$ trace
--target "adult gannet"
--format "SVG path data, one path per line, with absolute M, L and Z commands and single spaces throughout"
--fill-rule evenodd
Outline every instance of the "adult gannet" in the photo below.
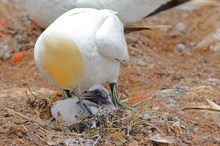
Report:
M 139 20 L 140 20 L 146 16 L 154 14 L 185 2 L 190 0 L 27 0 L 26 2 L 26 6 L 29 13 L 31 17 L 37 24 L 43 28 L 45 28 L 49 26 L 52 22 L 62 14 L 67 11 L 74 8 L 85 8 L 106 9 L 110 9 L 114 11 L 118 12 L 118 16 L 122 22 L 126 24 L 135 22 Z
M 78 99 L 79 98 L 70 98 L 63 100 L 56 101 L 53 105 L 51 109 L 52 116 L 56 119 L 58 115 L 58 111 L 60 113 L 65 123 L 68 125 L 72 124 L 77 122 L 77 117 L 84 116 L 88 116 L 97 114 L 100 111 L 104 110 L 111 111 L 116 110 L 115 106 L 114 106 L 109 97 L 109 94 L 107 90 L 101 86 L 99 85 L 93 85 L 87 92 L 83 93 L 82 94 L 81 99 L 82 97 L 82 103 L 87 110 L 84 109 L 81 105 Z
M 80 99 L 81 92 L 90 88 L 91 86 L 108 82 L 110 86 L 112 94 L 112 101 L 116 106 L 120 105 L 118 101 L 117 92 L 117 80 L 120 68 L 120 62 L 128 61 L 129 57 L 126 41 L 124 35 L 123 25 L 113 10 L 99 10 L 88 8 L 77 8 L 79 9 L 74 9 L 67 12 L 54 21 L 39 37 L 35 45 L 34 52 L 34 58 L 37 66 L 42 73 L 52 82 L 62 89 L 70 90 L 74 92 L 76 96 Z

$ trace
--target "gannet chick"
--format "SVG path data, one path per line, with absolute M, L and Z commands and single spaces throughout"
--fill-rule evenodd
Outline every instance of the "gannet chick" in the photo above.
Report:
M 120 62 L 128 61 L 129 58 L 127 46 L 124 35 L 124 30 L 123 25 L 116 15 L 116 12 L 109 10 L 100 10 L 85 8 L 80 9 L 74 9 L 69 11 L 62 15 L 47 28 L 40 36 L 35 44 L 34 55 L 35 62 L 40 71 L 52 82 L 62 89 L 73 91 L 76 97 L 80 99 L 81 90 L 83 91 L 88 90 L 91 86 L 108 82 L 110 86 L 112 94 L 112 102 L 118 107 L 120 106 L 117 95 L 117 80 L 120 68 Z
M 74 123 L 78 122 L 79 119 L 77 117 L 94 115 L 103 110 L 109 111 L 110 112 L 116 109 L 109 97 L 109 94 L 107 90 L 103 87 L 99 85 L 96 85 L 92 87 L 88 91 L 82 94 L 82 103 L 87 109 L 86 111 L 79 103 L 79 102 L 78 98 L 69 98 L 65 100 L 56 101 L 51 109 L 52 116 L 56 119 L 58 115 L 58 111 L 61 114 L 62 118 L 67 125 L 70 125 Z

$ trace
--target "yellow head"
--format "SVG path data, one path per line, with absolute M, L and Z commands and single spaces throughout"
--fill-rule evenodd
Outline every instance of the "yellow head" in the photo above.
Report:
M 68 33 L 61 33 L 58 31 L 48 31 L 50 32 L 45 31 L 43 34 L 41 41 L 42 41 L 40 47 L 44 47 L 39 49 L 42 51 L 40 51 L 38 61 L 41 66 L 42 69 L 46 72 L 50 79 L 51 79 L 57 84 L 63 87 L 68 89 L 73 88 L 71 89 L 79 87 L 84 75 L 84 63 L 83 58 L 79 49 L 74 41 Z

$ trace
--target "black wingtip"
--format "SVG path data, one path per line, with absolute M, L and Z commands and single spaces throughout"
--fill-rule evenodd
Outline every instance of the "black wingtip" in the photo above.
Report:
M 171 0 L 171 1 L 163 5 L 160 6 L 162 7 L 160 7 L 153 12 L 146 17 L 148 17 L 152 16 L 159 13 L 159 12 L 164 11 L 179 5 L 189 1 L 191 0 Z

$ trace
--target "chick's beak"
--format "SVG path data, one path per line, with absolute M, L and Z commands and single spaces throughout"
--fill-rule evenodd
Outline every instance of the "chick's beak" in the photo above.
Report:
M 82 96 L 83 100 L 87 100 L 96 104 L 99 104 L 101 99 L 102 98 L 98 98 L 100 97 L 94 93 L 96 92 L 92 91 L 88 91 L 84 93 L 82 93 Z

